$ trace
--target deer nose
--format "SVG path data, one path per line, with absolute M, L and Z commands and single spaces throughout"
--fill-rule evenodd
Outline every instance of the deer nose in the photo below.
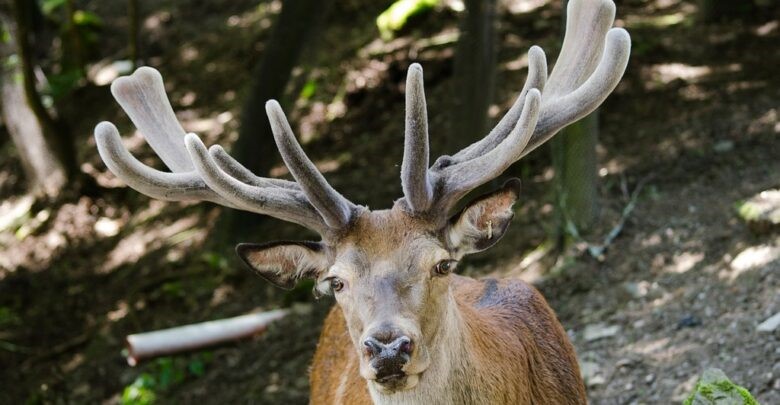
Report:
M 372 336 L 365 339 L 363 343 L 371 364 L 376 371 L 377 381 L 382 382 L 391 378 L 403 376 L 402 368 L 410 359 L 413 348 L 412 340 L 406 336 L 402 336 L 390 339 L 379 339 L 376 337 Z

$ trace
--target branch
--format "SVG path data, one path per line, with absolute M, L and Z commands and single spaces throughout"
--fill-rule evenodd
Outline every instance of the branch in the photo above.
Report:
M 126 339 L 126 345 L 128 350 L 127 361 L 130 366 L 136 366 L 140 360 L 170 354 L 201 348 L 229 341 L 248 337 L 265 331 L 269 324 L 286 316 L 289 311 L 284 309 L 250 314 L 224 319 L 183 326 L 150 332 L 129 335 Z

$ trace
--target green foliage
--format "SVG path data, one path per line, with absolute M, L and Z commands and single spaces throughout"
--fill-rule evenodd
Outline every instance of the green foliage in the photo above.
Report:
M 65 5 L 66 0 L 43 0 L 41 3 L 41 10 L 44 15 L 48 17 L 52 16 L 57 10 Z
M 122 405 L 146 405 L 155 403 L 159 393 L 163 392 L 184 382 L 189 378 L 197 378 L 205 375 L 206 365 L 212 360 L 212 354 L 208 352 L 194 354 L 188 358 L 163 357 L 148 366 L 148 371 L 140 374 L 132 383 L 124 388 L 121 398 Z
M 156 395 L 154 391 L 155 381 L 153 376 L 146 373 L 141 373 L 132 384 L 126 387 L 123 391 L 121 399 L 121 404 L 126 405 L 146 405 L 153 404 L 156 399 Z
M 229 262 L 227 258 L 223 255 L 219 253 L 213 252 L 206 252 L 200 257 L 210 268 L 217 270 L 224 271 L 229 269 Z
M 317 84 L 315 80 L 309 79 L 305 84 L 301 90 L 299 98 L 304 100 L 308 100 L 312 98 L 316 92 L 317 88 Z
M 432 9 L 438 4 L 438 0 L 398 0 L 376 18 L 376 24 L 382 38 L 386 40 L 392 39 L 395 33 L 403 28 L 411 17 L 424 13 Z
M 9 307 L 0 306 L 0 328 L 6 327 L 19 324 L 21 320 L 17 314 Z
M 72 68 L 57 74 L 53 74 L 47 77 L 48 81 L 47 86 L 43 91 L 43 94 L 50 96 L 55 100 L 59 99 L 78 87 L 83 79 L 83 73 L 82 69 Z

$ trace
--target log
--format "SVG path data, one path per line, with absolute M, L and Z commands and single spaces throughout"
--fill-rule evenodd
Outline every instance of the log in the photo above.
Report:
M 265 312 L 253 313 L 236 317 L 148 332 L 130 335 L 126 337 L 127 357 L 128 366 L 136 366 L 140 360 L 202 348 L 225 342 L 246 338 L 265 331 L 269 324 L 286 316 L 289 311 L 285 309 L 279 309 Z

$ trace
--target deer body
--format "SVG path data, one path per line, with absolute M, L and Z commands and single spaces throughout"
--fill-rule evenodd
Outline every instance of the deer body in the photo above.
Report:
M 263 244 L 238 244 L 237 254 L 259 275 L 280 288 L 292 288 L 300 279 L 314 279 L 316 295 L 334 295 L 337 305 L 326 321 L 312 370 L 312 403 L 442 404 L 578 404 L 587 402 L 573 349 L 551 309 L 537 291 L 518 280 L 473 280 L 452 274 L 463 256 L 490 248 L 501 239 L 513 219 L 513 206 L 519 197 L 519 180 L 508 180 L 502 188 L 468 203 L 459 213 L 454 207 L 472 190 L 502 174 L 512 164 L 555 135 L 562 128 L 595 110 L 617 85 L 627 65 L 631 41 L 625 29 L 611 28 L 616 10 L 611 0 L 570 0 L 564 42 L 555 67 L 548 76 L 546 58 L 540 47 L 529 49 L 527 80 L 513 106 L 487 136 L 451 156 L 441 156 L 430 165 L 428 146 L 428 124 L 422 68 L 415 63 L 409 67 L 406 84 L 406 119 L 401 181 L 404 195 L 390 209 L 375 211 L 353 203 L 332 188 L 300 146 L 279 104 L 272 100 L 265 105 L 277 146 L 294 181 L 261 177 L 249 171 L 217 145 L 207 148 L 197 135 L 184 133 L 167 98 L 160 73 L 146 66 L 112 83 L 111 92 L 171 172 L 156 170 L 137 160 L 123 145 L 117 127 L 105 121 L 95 128 L 96 145 L 107 167 L 130 186 L 147 195 L 164 200 L 206 200 L 232 208 L 273 216 L 317 231 L 321 241 L 278 242 Z
M 326 319 L 311 369 L 311 404 L 318 404 L 478 404 L 586 404 L 585 390 L 579 374 L 575 353 L 565 333 L 544 299 L 534 288 L 519 280 L 511 279 L 474 280 L 466 277 L 454 277 L 450 296 L 452 308 L 443 329 L 444 333 L 434 345 L 439 351 L 431 356 L 434 360 L 413 391 L 389 395 L 371 390 L 358 372 L 358 354 L 349 340 L 345 320 L 339 308 L 333 308 Z

